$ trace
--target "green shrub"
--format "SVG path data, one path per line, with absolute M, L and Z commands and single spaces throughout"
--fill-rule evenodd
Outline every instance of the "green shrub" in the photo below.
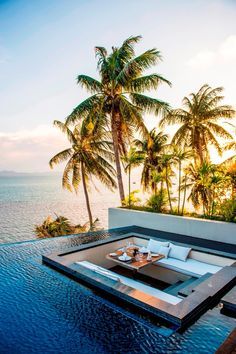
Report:
M 43 222 L 41 225 L 37 225 L 35 226 L 35 230 L 36 236 L 40 238 L 53 237 L 80 233 L 85 232 L 89 231 L 89 223 L 85 223 L 84 225 L 73 225 L 66 217 L 62 216 L 58 216 L 57 215 L 55 219 L 52 219 L 49 215 Z M 98 219 L 96 219 L 93 224 L 91 229 L 90 230 L 93 231 L 97 229 L 97 225 Z
M 236 199 L 234 198 L 235 199 L 230 199 L 226 200 L 222 203 L 220 204 L 219 209 L 219 214 L 223 216 L 223 218 L 225 221 L 236 222 Z
M 164 211 L 164 209 L 167 203 L 167 200 L 166 193 L 162 191 L 163 192 L 158 192 L 157 194 L 153 194 L 148 200 L 147 202 L 147 206 L 151 208 L 156 212 L 160 212 Z
M 126 196 L 124 200 L 123 201 L 122 206 L 125 207 L 133 207 L 140 203 L 140 198 L 135 195 L 139 193 L 139 190 L 135 190 L 131 192 L 130 195 Z

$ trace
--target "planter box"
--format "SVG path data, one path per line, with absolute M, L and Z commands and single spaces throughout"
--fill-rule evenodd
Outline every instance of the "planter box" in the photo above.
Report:
M 118 208 L 109 208 L 109 229 L 135 225 L 137 226 L 169 232 L 205 239 L 221 242 L 232 244 L 236 244 L 236 223 L 223 222 L 219 221 L 205 220 L 194 218 L 162 214 Z

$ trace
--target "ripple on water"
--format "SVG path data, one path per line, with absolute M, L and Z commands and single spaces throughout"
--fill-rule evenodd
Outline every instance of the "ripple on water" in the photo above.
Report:
M 182 334 L 176 333 L 168 337 L 162 335 L 142 320 L 137 321 L 139 315 L 134 315 L 135 320 L 124 310 L 106 299 L 100 297 L 90 289 L 41 264 L 41 255 L 86 242 L 92 238 L 74 236 L 58 239 L 54 239 L 4 246 L 0 246 L 0 315 L 0 344 L 1 352 L 14 353 L 124 353 L 213 353 L 235 326 L 235 320 L 221 315 L 218 308 L 209 311 L 187 330 Z

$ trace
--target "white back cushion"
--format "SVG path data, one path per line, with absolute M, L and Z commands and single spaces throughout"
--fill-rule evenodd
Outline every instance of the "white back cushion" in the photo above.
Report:
M 169 242 L 164 242 L 158 241 L 151 239 L 150 239 L 148 243 L 147 247 L 151 252 L 155 253 L 159 253 L 160 247 L 162 246 L 167 247 L 169 246 Z
M 160 254 L 165 256 L 165 258 L 169 258 L 168 257 L 170 251 L 170 247 L 161 246 L 159 250 L 159 252 Z
M 186 261 L 187 258 L 191 250 L 191 248 L 179 246 L 175 245 L 171 243 L 170 244 L 170 248 L 169 257 L 181 260 L 182 261 Z

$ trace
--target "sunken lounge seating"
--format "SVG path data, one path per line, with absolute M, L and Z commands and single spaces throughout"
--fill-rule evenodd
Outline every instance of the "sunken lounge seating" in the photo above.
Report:
M 139 290 L 147 294 L 155 297 L 171 304 L 175 305 L 180 302 L 182 301 L 182 299 L 164 292 L 164 291 L 159 290 L 150 286 L 148 286 L 140 282 L 130 278 L 120 275 L 117 274 L 111 271 L 90 262 L 86 261 L 79 261 L 81 262 L 76 262 L 76 263 L 101 275 L 109 278 L 115 281 L 118 281 L 125 285 L 126 285 L 134 289 Z
M 167 257 L 156 262 L 156 265 L 178 272 L 185 274 L 189 276 L 199 278 L 207 273 L 214 274 L 220 270 L 223 266 L 228 265 L 223 258 L 208 254 L 204 254 L 200 252 L 194 251 L 190 248 L 176 245 L 172 243 L 166 242 L 162 242 L 150 239 L 146 246 L 151 252 L 163 253 Z

